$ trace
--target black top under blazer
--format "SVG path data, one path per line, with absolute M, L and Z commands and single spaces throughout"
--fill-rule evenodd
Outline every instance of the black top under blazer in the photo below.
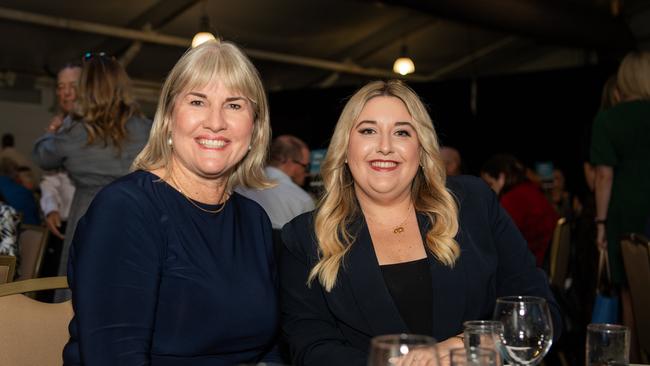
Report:
M 317 262 L 318 254 L 313 227 L 313 213 L 306 213 L 295 218 L 283 228 L 282 237 L 284 245 L 280 262 L 282 322 L 283 332 L 290 345 L 294 365 L 324 366 L 339 365 L 366 365 L 370 339 L 378 335 L 409 332 L 385 284 L 363 215 L 350 228 L 357 233 L 356 240 L 345 257 L 334 288 L 327 293 L 316 279 L 309 288 L 306 284 L 309 272 Z M 456 198 L 459 208 L 459 231 L 456 237 L 462 252 L 453 268 L 442 265 L 427 250 L 432 280 L 433 306 L 432 336 L 440 341 L 462 332 L 465 320 L 491 319 L 497 296 L 527 295 L 544 297 L 548 302 L 553 319 L 554 339 L 559 336 L 562 326 L 559 308 L 550 291 L 546 274 L 538 269 L 524 239 L 489 187 L 475 176 L 448 177 L 447 185 Z M 424 239 L 429 224 L 424 215 L 418 214 L 419 227 Z

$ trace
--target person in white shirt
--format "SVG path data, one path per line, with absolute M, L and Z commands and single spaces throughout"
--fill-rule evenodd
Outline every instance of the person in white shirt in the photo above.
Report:
M 45 174 L 40 184 L 42 194 L 40 201 L 41 208 L 46 218 L 46 224 L 51 233 L 63 240 L 62 225 L 67 220 L 75 190 L 74 186 L 70 180 L 69 176 L 62 171 Z
M 310 152 L 308 146 L 297 137 L 289 135 L 283 135 L 274 139 L 271 145 L 269 163 L 264 172 L 269 178 L 277 183 L 275 187 L 263 190 L 256 190 L 237 188 L 239 193 L 259 203 L 264 209 L 270 218 L 273 229 L 279 230 L 288 222 L 300 214 L 315 209 L 314 200 L 306 191 L 301 188 L 309 174 Z

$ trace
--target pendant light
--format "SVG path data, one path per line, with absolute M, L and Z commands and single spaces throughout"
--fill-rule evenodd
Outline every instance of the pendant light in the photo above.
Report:
M 192 48 L 196 47 L 201 44 L 210 41 L 216 41 L 215 37 L 210 31 L 210 23 L 209 18 L 207 14 L 207 10 L 206 6 L 207 2 L 204 0 L 203 3 L 203 14 L 200 19 L 200 23 L 199 30 L 194 36 L 192 40 Z
M 406 45 L 402 45 L 400 57 L 395 60 L 393 67 L 393 71 L 401 75 L 405 75 L 413 73 L 415 70 L 415 66 L 413 61 L 408 57 L 408 53 Z

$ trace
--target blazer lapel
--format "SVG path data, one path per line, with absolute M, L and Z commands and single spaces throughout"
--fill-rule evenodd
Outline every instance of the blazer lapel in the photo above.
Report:
M 434 337 L 441 341 L 462 332 L 462 324 L 466 303 L 465 283 L 467 279 L 462 259 L 462 246 L 461 249 L 461 256 L 457 261 L 453 268 L 441 264 L 428 250 L 427 253 L 431 271 L 433 292 L 433 323 L 432 327 Z M 418 220 L 423 239 L 426 244 L 426 234 L 430 225 L 429 225 L 426 215 L 418 214 Z M 456 238 L 460 245 L 459 234 Z
M 357 234 L 356 240 L 344 261 L 344 266 L 356 301 L 360 309 L 360 313 L 364 316 L 371 329 L 373 335 L 404 333 L 409 332 L 385 284 L 374 250 L 369 231 L 362 215 L 355 226 Z

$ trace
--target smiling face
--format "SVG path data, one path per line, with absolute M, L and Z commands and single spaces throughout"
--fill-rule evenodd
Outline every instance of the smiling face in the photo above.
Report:
M 81 67 L 67 67 L 58 72 L 57 79 L 56 94 L 61 111 L 66 114 L 70 113 L 74 108 L 77 97 L 77 92 L 81 71 Z
M 419 155 L 420 147 L 418 137 L 414 127 L 414 122 L 405 105 L 399 98 L 387 96 L 379 96 L 371 99 L 367 102 L 355 122 L 350 132 L 347 153 L 348 165 L 354 180 L 356 194 L 360 199 L 367 198 L 379 201 L 387 201 L 408 196 L 413 181 L 419 167 Z
M 229 90 L 220 82 L 210 82 L 207 86 L 187 90 L 179 94 L 174 105 L 171 128 L 173 145 L 172 156 L 172 162 L 174 169 L 183 169 L 183 174 L 202 179 L 222 179 L 226 173 L 240 162 L 248 151 L 253 131 L 253 107 L 249 99 L 240 93 Z

